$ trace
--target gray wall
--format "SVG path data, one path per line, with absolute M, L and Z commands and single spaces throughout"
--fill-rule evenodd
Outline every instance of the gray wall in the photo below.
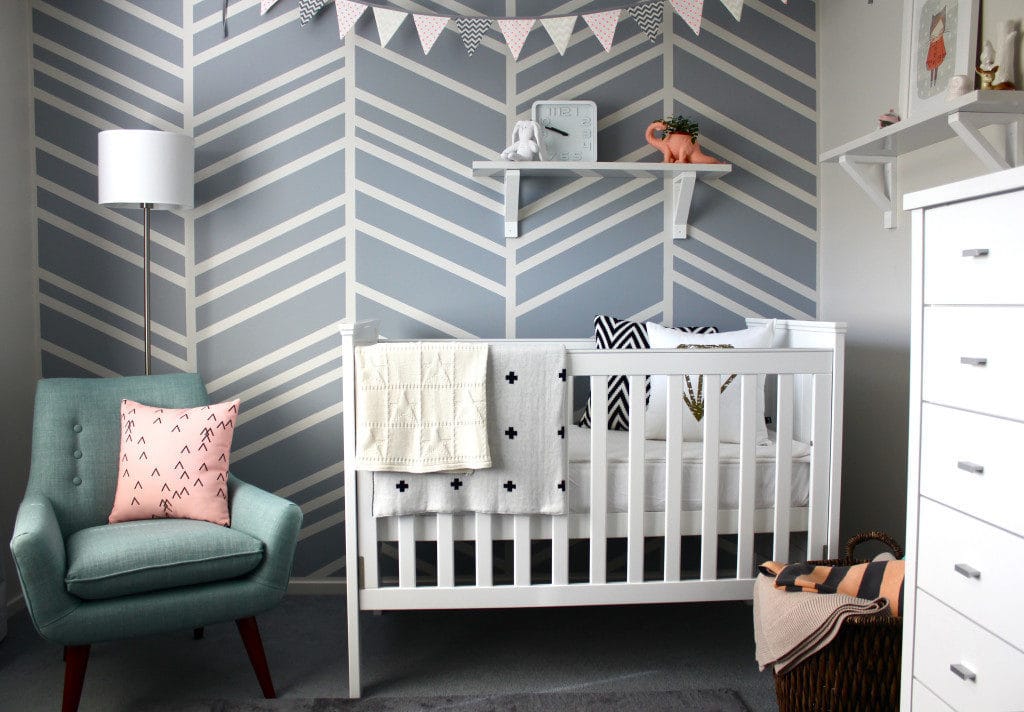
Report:
M 0 104 L 0 214 L 0 329 L 3 335 L 0 357 L 0 425 L 5 445 L 4 467 L 0 480 L 0 537 L 3 563 L 8 581 L 7 596 L 13 599 L 18 589 L 8 546 L 17 507 L 23 495 L 29 466 L 32 408 L 35 381 L 38 377 L 38 354 L 35 336 L 35 304 L 32 277 L 33 269 L 29 150 L 30 140 L 28 14 L 28 1 L 14 0 L 0 4 L 0 95 L 5 99 Z
M 844 536 L 868 529 L 883 529 L 903 539 L 905 532 L 909 367 L 909 319 L 910 241 L 909 216 L 901 212 L 897 230 L 883 230 L 879 211 L 836 164 L 825 165 L 821 168 L 821 318 L 848 321 L 843 487 L 841 525 Z M 874 129 L 878 114 L 898 105 L 902 4 L 888 0 L 880 2 L 828 2 L 820 6 L 820 130 L 822 151 L 850 141 Z M 900 158 L 897 180 L 899 205 L 904 193 L 986 173 L 981 163 L 955 138 Z M 997 16 L 1019 15 L 1020 0 L 986 0 L 987 27 Z
M 302 29 L 294 2 L 283 0 L 263 19 L 255 2 L 231 2 L 230 37 L 221 36 L 221 0 L 144 2 L 131 6 L 53 0 L 36 4 L 33 14 L 42 361 L 46 375 L 109 375 L 141 371 L 139 215 L 95 206 L 95 133 L 104 127 L 180 129 L 197 137 L 196 210 L 156 215 L 155 371 L 199 369 L 216 399 L 243 398 L 242 421 L 237 431 L 232 467 L 240 476 L 299 502 L 307 514 L 295 565 L 297 576 L 320 580 L 342 571 L 342 487 L 338 320 L 379 318 L 390 336 L 580 336 L 589 333 L 594 313 L 734 328 L 748 315 L 813 318 L 817 311 L 815 4 L 809 0 L 749 0 L 738 24 L 717 1 L 705 3 L 705 25 L 699 39 L 675 16 L 667 19 L 672 31 L 652 45 L 625 16 L 608 55 L 581 21 L 565 57 L 558 56 L 541 28 L 533 30 L 518 64 L 512 62 L 499 33 L 492 31 L 471 60 L 450 28 L 425 58 L 409 19 L 384 50 L 368 13 L 345 42 L 339 42 L 333 8 Z M 625 179 L 523 180 L 522 238 L 502 239 L 500 182 L 470 177 L 471 160 L 494 157 L 506 143 L 511 122 L 527 114 L 535 98 L 591 98 L 599 104 L 601 160 L 656 159 L 641 137 L 648 121 L 681 111 L 700 119 L 704 147 L 736 165 L 729 177 L 696 189 L 690 241 L 671 242 L 663 181 Z M 569 2 L 554 9 L 538 0 L 473 3 L 489 15 L 571 12 L 614 6 L 619 2 Z M 465 3 L 401 2 L 400 8 L 471 13 Z

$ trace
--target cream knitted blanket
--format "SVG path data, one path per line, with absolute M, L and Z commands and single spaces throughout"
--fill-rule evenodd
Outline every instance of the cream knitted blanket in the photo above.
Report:
M 411 342 L 391 344 L 383 343 L 356 349 L 357 469 L 419 473 L 488 468 L 492 465 L 487 436 L 487 409 L 486 388 L 488 344 Z

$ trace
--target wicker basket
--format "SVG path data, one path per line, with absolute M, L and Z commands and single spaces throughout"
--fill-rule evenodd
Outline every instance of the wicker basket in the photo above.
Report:
M 780 712 L 883 712 L 899 709 L 902 630 L 902 618 L 885 615 L 850 618 L 844 622 L 834 640 L 820 651 L 786 672 L 775 676 L 775 687 Z M 878 540 L 890 547 L 897 558 L 903 558 L 902 547 L 885 533 L 869 532 L 852 537 L 847 544 L 847 553 L 845 558 L 808 562 L 819 565 L 851 565 L 866 562 L 854 556 L 854 548 L 867 540 Z

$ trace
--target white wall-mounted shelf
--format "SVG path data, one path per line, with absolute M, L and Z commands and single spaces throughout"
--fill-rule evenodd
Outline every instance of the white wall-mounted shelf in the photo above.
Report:
M 941 113 L 903 121 L 874 131 L 819 155 L 819 163 L 837 162 L 883 212 L 883 227 L 893 229 L 896 225 L 896 167 L 898 157 L 957 135 L 990 171 L 997 171 L 1020 165 L 1024 162 L 1024 91 L 984 91 L 976 90 L 947 103 Z M 981 128 L 1000 124 L 1004 130 L 1004 145 L 996 148 L 981 132 Z M 880 168 L 880 174 L 873 168 Z
M 712 180 L 732 171 L 732 164 L 693 164 L 638 162 L 584 162 L 532 161 L 520 162 L 498 161 L 474 161 L 472 165 L 473 177 L 503 176 L 505 204 L 504 217 L 504 234 L 506 238 L 518 237 L 519 183 L 522 176 L 545 176 L 558 177 L 573 176 L 594 178 L 611 176 L 655 178 L 667 174 L 673 175 L 673 239 L 685 239 L 687 235 L 686 227 L 696 180 Z

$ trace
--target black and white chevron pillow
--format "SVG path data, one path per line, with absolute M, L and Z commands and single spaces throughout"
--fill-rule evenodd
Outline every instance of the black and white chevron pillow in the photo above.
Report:
M 594 332 L 597 349 L 646 349 L 650 347 L 646 329 L 643 323 L 625 320 L 605 315 L 597 315 L 594 320 Z M 629 388 L 627 375 L 611 375 L 608 380 L 608 430 L 629 430 Z M 674 327 L 685 333 L 717 333 L 717 328 L 713 326 Z M 578 422 L 580 426 L 589 428 L 591 424 L 591 404 L 588 396 L 588 401 Z M 646 403 L 649 404 L 651 391 L 650 378 L 645 376 Z

